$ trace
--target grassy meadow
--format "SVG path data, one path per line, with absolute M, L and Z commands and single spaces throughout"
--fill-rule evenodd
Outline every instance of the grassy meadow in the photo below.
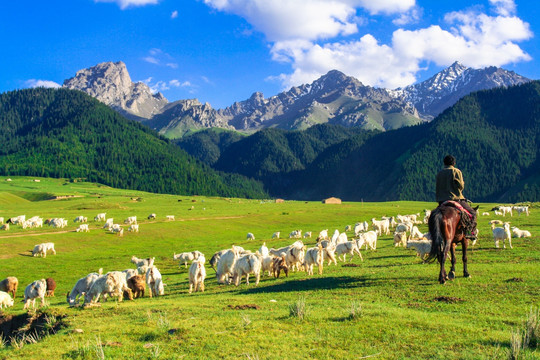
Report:
M 510 351 L 512 334 L 522 329 L 528 314 L 540 305 L 540 205 L 534 203 L 529 216 L 506 218 L 514 226 L 531 231 L 533 238 L 513 239 L 513 249 L 495 249 L 488 221 L 497 218 L 490 210 L 495 204 L 481 204 L 480 211 L 489 211 L 491 216 L 479 216 L 480 239 L 469 255 L 470 279 L 463 278 L 461 254 L 458 250 L 457 278 L 444 285 L 438 284 L 438 264 L 422 264 L 413 250 L 393 247 L 393 235 L 379 237 L 376 251 L 362 249 L 363 261 L 354 256 L 351 265 L 325 266 L 323 276 L 294 272 L 278 279 L 263 276 L 259 286 L 242 284 L 238 287 L 217 284 L 214 272 L 207 263 L 206 292 L 188 294 L 188 271 L 172 259 L 173 253 L 196 250 L 203 251 L 208 261 L 214 252 L 235 245 L 256 251 L 264 241 L 270 249 L 294 242 L 287 237 L 292 230 L 313 231 L 314 237 L 304 241 L 308 247 L 314 246 L 316 234 L 323 229 L 343 231 L 346 225 L 380 216 L 417 213 L 434 207 L 435 203 L 407 202 L 322 204 L 317 202 L 254 200 L 155 194 L 110 188 L 102 185 L 56 179 L 13 177 L 11 183 L 0 178 L 0 217 L 9 218 L 18 215 L 67 218 L 70 224 L 64 229 L 43 228 L 22 230 L 18 225 L 0 233 L 0 279 L 14 275 L 20 280 L 15 306 L 3 310 L 1 318 L 24 315 L 22 300 L 25 286 L 37 279 L 52 277 L 57 281 L 56 297 L 47 298 L 44 311 L 52 324 L 61 319 L 62 327 L 23 342 L 4 338 L 0 346 L 0 359 L 361 359 L 506 359 Z M 131 255 L 141 258 L 154 257 L 166 285 L 164 297 L 118 302 L 113 299 L 91 308 L 68 308 L 65 296 L 79 278 L 103 268 L 104 272 L 132 268 Z M 92 219 L 102 211 L 119 223 L 136 214 L 140 225 L 140 234 L 125 232 L 123 238 L 109 233 Z M 53 241 L 58 254 L 40 258 L 30 256 L 33 245 Z M 77 234 L 73 218 L 87 215 L 91 231 Z M 528 349 L 518 355 L 525 359 L 540 359 L 540 350 Z M 247 232 L 252 232 L 257 240 L 246 241 Z M 281 239 L 270 239 L 275 231 L 281 231 Z M 157 213 L 157 220 L 146 220 L 149 213 Z M 175 215 L 176 221 L 165 221 L 165 215 Z M 421 231 L 427 231 L 427 225 L 419 225 Z

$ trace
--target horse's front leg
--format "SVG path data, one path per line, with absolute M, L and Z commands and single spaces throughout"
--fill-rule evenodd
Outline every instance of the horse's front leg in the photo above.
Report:
M 467 263 L 468 259 L 467 254 L 468 243 L 469 243 L 468 239 L 464 239 L 462 246 L 462 257 L 464 273 L 464 277 L 469 278 L 470 276 L 469 271 L 468 273 Z
M 448 276 L 450 280 L 453 280 L 455 277 L 455 269 L 456 259 L 455 252 L 456 244 L 454 243 L 452 243 L 450 247 L 451 264 L 451 268 L 449 273 Z

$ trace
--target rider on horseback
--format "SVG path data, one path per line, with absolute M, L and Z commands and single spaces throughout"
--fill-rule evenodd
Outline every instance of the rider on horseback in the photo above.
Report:
M 451 155 L 447 155 L 443 160 L 445 167 L 437 174 L 436 181 L 436 200 L 440 205 L 449 200 L 454 201 L 463 207 L 471 216 L 471 223 L 476 225 L 476 211 L 469 205 L 469 201 L 463 196 L 462 192 L 465 185 L 462 173 L 459 169 L 455 167 L 456 159 Z M 467 237 L 472 239 L 476 238 L 476 228 L 470 228 Z

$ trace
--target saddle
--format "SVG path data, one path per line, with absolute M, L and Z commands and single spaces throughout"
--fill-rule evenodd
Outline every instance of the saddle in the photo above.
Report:
M 460 223 L 466 235 L 464 236 L 472 240 L 476 240 L 476 225 L 474 220 L 475 218 L 473 214 L 462 206 L 458 201 L 448 200 L 443 203 L 439 206 L 450 206 L 455 208 L 460 211 L 461 215 Z M 465 213 L 468 216 L 464 216 Z
M 441 204 L 441 206 L 451 206 L 456 208 L 462 212 L 463 213 L 467 214 L 470 220 L 473 220 L 474 216 L 458 202 L 452 200 L 448 200 Z

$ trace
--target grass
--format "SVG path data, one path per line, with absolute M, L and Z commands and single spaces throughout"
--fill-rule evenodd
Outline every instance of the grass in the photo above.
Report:
M 322 204 L 318 202 L 288 202 L 277 204 L 269 201 L 155 194 L 110 188 L 102 185 L 61 180 L 12 177 L 12 182 L 0 181 L 0 217 L 7 218 L 18 215 L 68 218 L 67 229 L 21 229 L 18 225 L 0 234 L 0 277 L 17 276 L 20 283 L 15 306 L 2 311 L 5 317 L 23 314 L 21 299 L 26 285 L 37 279 L 51 277 L 57 281 L 56 297 L 47 299 L 51 314 L 68 325 L 37 340 L 8 346 L 4 336 L 0 346 L 0 359 L 34 359 L 49 358 L 82 359 L 108 358 L 121 359 L 146 358 L 177 359 L 306 359 L 351 359 L 371 356 L 380 359 L 477 359 L 508 358 L 513 350 L 512 333 L 523 335 L 527 316 L 540 305 L 540 209 L 536 203 L 530 215 L 510 218 L 511 224 L 531 231 L 533 238 L 514 239 L 514 250 L 494 249 L 488 221 L 497 217 L 479 217 L 480 239 L 469 255 L 470 279 L 463 278 L 461 258 L 458 250 L 457 278 L 443 286 L 437 283 L 437 264 L 422 264 L 413 250 L 393 247 L 392 235 L 380 237 L 376 251 L 362 250 L 364 261 L 354 258 L 352 266 L 325 266 L 323 276 L 294 272 L 287 278 L 274 279 L 264 276 L 258 286 L 242 284 L 238 287 L 217 284 L 213 270 L 207 265 L 206 292 L 189 294 L 187 270 L 172 260 L 173 253 L 200 249 L 208 260 L 215 251 L 235 245 L 256 251 L 263 242 L 274 248 L 292 243 L 289 239 L 270 239 L 275 230 L 287 235 L 294 229 L 317 232 L 323 229 L 343 231 L 346 225 L 384 215 L 409 214 L 432 208 L 434 203 L 406 202 Z M 165 296 L 118 303 L 110 300 L 95 308 L 68 308 L 64 296 L 79 278 L 102 267 L 105 271 L 130 269 L 132 254 L 140 258 L 154 256 L 166 283 Z M 91 220 L 99 212 L 105 212 L 119 224 L 130 215 L 138 215 L 140 234 L 127 233 L 121 238 L 106 232 Z M 54 241 L 57 254 L 41 258 L 32 258 L 29 254 L 35 243 Z M 89 217 L 90 233 L 76 233 L 73 219 L 80 214 Z M 526 359 L 540 358 L 536 346 L 520 347 L 518 357 Z M 32 193 L 71 197 L 59 200 L 38 200 L 45 197 L 27 195 Z M 24 194 L 26 199 L 17 202 L 11 194 Z M 481 204 L 481 211 L 488 211 L 496 204 Z M 256 241 L 245 240 L 247 232 L 255 233 Z M 176 221 L 165 221 L 165 215 L 176 215 Z M 150 221 L 145 218 L 155 212 L 159 218 Z M 315 239 L 306 239 L 307 247 L 314 246 Z M 3 195 L 11 200 L 2 203 Z

